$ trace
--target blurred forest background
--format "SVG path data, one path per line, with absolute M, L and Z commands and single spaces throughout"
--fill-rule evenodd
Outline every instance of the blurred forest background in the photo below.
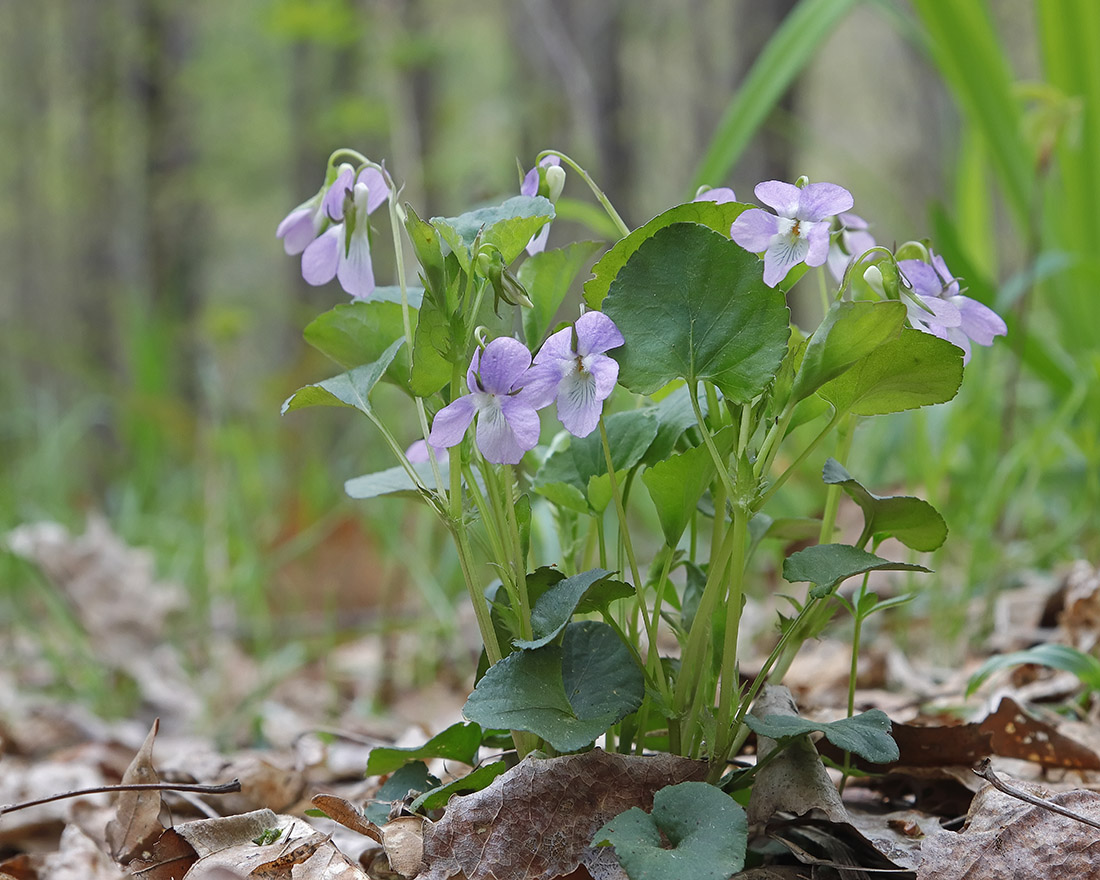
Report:
M 1075 558 L 1100 555 L 1100 299 L 1096 292 L 1100 191 L 1100 7 L 1088 1 L 794 0 L 490 0 L 461 4 L 432 0 L 9 0 L 0 4 L 0 475 L 0 530 L 49 518 L 80 532 L 88 514 L 101 514 L 129 543 L 153 548 L 160 572 L 188 586 L 194 632 L 230 625 L 262 652 L 292 637 L 331 633 L 330 621 L 376 625 L 378 607 L 422 600 L 427 628 L 451 633 L 454 618 L 438 600 L 457 585 L 439 532 L 396 500 L 354 505 L 341 495 L 343 479 L 390 465 L 367 426 L 336 410 L 279 417 L 279 405 L 295 388 L 328 375 L 328 367 L 299 338 L 304 323 L 347 297 L 334 285 L 310 289 L 273 235 L 279 219 L 318 188 L 328 154 L 344 144 L 385 162 L 420 215 L 451 214 L 518 191 L 517 169 L 546 147 L 562 149 L 588 168 L 632 227 L 693 194 L 698 184 L 731 185 L 744 201 L 760 179 L 809 177 L 845 185 L 880 243 L 930 236 L 977 297 L 1009 317 L 1009 339 L 976 351 L 959 399 L 947 407 L 870 426 L 859 437 L 851 469 L 868 485 L 923 493 L 945 513 L 953 533 L 917 608 L 956 653 L 974 622 L 973 602 Z M 10 555 L 3 557 L 0 611 L 16 624 L 48 625 L 45 580 Z M 751 71 L 766 63 L 786 72 L 774 101 Z M 379 247 L 375 271 L 386 284 L 393 270 Z M 819 491 L 819 472 L 809 468 L 804 492 Z

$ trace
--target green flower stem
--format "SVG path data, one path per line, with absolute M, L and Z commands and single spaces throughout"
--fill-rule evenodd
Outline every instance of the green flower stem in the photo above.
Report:
M 631 231 L 622 219 L 603 192 L 585 170 L 566 154 L 556 150 L 547 150 L 538 154 L 536 158 L 536 164 L 543 158 L 550 155 L 556 156 L 578 173 L 593 193 L 600 204 L 618 229 L 622 237 L 626 237 Z
M 727 463 L 722 458 L 716 447 L 712 436 L 706 424 L 697 399 L 696 390 L 693 386 L 692 392 L 689 396 L 702 438 L 710 454 L 718 476 L 729 499 L 734 501 L 737 497 L 737 493 L 730 479 Z M 716 508 L 715 513 L 716 518 L 722 515 Z
M 654 606 L 652 612 L 652 621 L 650 630 L 654 632 L 658 631 L 660 619 L 660 615 L 672 562 L 675 555 L 675 548 L 666 544 L 663 550 L 664 558 L 659 579 L 655 586 Z M 660 669 L 660 659 L 656 656 L 656 672 L 663 678 L 663 673 Z
M 526 580 L 526 559 L 523 552 L 522 543 L 515 511 L 514 495 L 517 484 L 513 466 L 505 463 L 502 467 L 503 487 L 498 482 L 498 488 L 505 490 L 508 494 L 506 499 L 503 492 L 496 493 L 503 504 L 511 548 L 510 556 L 515 587 L 519 598 L 521 634 L 522 638 L 529 640 L 533 637 L 531 618 L 531 606 Z
M 819 543 L 831 543 L 835 529 L 835 524 L 842 490 L 839 484 L 830 484 L 827 489 L 825 506 L 819 538 Z M 838 422 L 839 441 L 835 458 L 842 467 L 846 467 L 854 436 L 855 418 L 845 413 L 841 418 L 832 420 Z
M 491 506 L 478 485 L 472 469 L 467 465 L 464 469 L 467 489 L 478 511 L 485 528 L 486 539 L 488 543 L 488 551 L 494 560 L 502 560 L 508 558 L 500 536 L 500 529 L 495 508 Z
M 757 505 L 757 509 L 762 508 L 766 503 L 785 483 L 790 477 L 814 450 L 832 431 L 844 414 L 836 414 L 824 428 L 807 446 L 794 461 L 775 481 L 761 497 Z
M 733 734 L 732 723 L 734 695 L 740 692 L 738 677 L 737 645 L 742 608 L 749 512 L 739 505 L 734 505 L 732 510 L 733 522 L 731 530 L 733 537 L 733 549 L 729 567 L 730 581 L 727 596 L 727 613 L 720 669 L 720 684 L 718 712 L 716 718 L 716 753 L 721 756 L 728 747 Z
M 769 472 L 783 440 L 794 413 L 796 402 L 792 399 L 787 405 L 774 425 L 767 432 L 759 450 L 753 469 L 754 478 L 758 480 L 765 474 Z
M 865 572 L 859 589 L 852 599 L 852 606 L 854 625 L 851 662 L 850 666 L 848 688 L 847 717 L 852 718 L 855 713 L 855 694 L 857 681 L 859 653 L 860 649 L 862 625 L 864 617 L 860 610 L 863 596 L 866 594 L 870 572 Z M 839 788 L 842 793 L 849 777 L 848 773 L 851 765 L 851 752 L 845 752 L 841 779 Z
M 694 730 L 697 717 L 696 705 L 701 694 L 705 662 L 710 639 L 713 616 L 723 592 L 728 564 L 733 551 L 737 530 L 730 527 L 716 553 L 712 551 L 711 561 L 702 595 L 688 635 L 676 684 L 674 707 L 683 717 L 686 730 Z M 691 704 L 692 711 L 684 713 Z
M 497 663 L 503 656 L 491 619 L 488 602 L 474 575 L 472 555 L 466 530 L 461 522 L 452 521 L 449 525 L 454 536 L 461 569 L 473 607 L 488 661 L 490 665 Z
M 832 303 L 832 299 L 829 293 L 825 268 L 826 267 L 822 266 L 818 268 L 817 273 L 819 284 L 819 291 L 821 299 L 823 311 L 823 317 L 828 314 Z
M 401 307 L 406 353 L 411 366 L 413 356 L 414 340 L 408 296 L 401 233 L 403 226 L 401 210 L 392 193 L 389 199 L 389 210 L 398 283 L 401 294 Z M 443 490 L 442 475 L 434 449 L 427 441 L 430 434 L 423 398 L 414 395 L 414 402 L 419 424 L 426 446 L 436 488 L 435 494 L 442 498 Z M 422 491 L 426 491 L 418 477 L 413 480 Z M 362 161 L 367 161 L 354 151 L 350 151 Z M 333 157 L 340 153 L 338 150 Z M 405 458 L 403 452 L 401 458 Z
M 630 567 L 635 591 L 635 601 L 646 629 L 648 648 L 647 654 L 657 658 L 658 649 L 656 628 L 650 621 L 645 612 L 643 586 L 633 548 L 621 494 L 617 480 L 604 419 L 601 414 L 599 422 L 601 442 L 608 471 L 611 490 L 619 525 L 620 539 Z M 666 699 L 670 696 L 667 683 L 662 674 L 656 674 L 655 680 L 659 693 Z M 630 640 L 625 641 L 630 644 Z

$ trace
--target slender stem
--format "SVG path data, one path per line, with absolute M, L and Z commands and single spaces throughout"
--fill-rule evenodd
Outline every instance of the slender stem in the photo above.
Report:
M 29 801 L 0 805 L 0 816 L 13 812 L 38 806 L 60 800 L 96 794 L 135 791 L 177 791 L 216 795 L 232 793 L 241 791 L 241 783 L 237 778 L 228 783 L 215 785 L 196 784 L 150 783 L 108 785 L 75 790 Z
M 622 237 L 626 237 L 631 231 L 622 219 L 603 192 L 585 170 L 566 154 L 556 150 L 547 150 L 538 154 L 536 162 L 547 156 L 552 155 L 556 156 L 577 172 L 586 183 L 619 231 Z
M 515 506 L 513 499 L 516 485 L 515 472 L 511 464 L 502 465 L 503 487 L 498 482 L 498 488 L 502 490 L 496 494 L 503 504 L 510 540 L 513 578 L 520 605 L 520 622 L 522 638 L 529 639 L 533 638 L 531 619 L 531 606 L 526 580 L 526 561 L 524 557 Z M 507 498 L 503 497 L 506 490 Z
M 737 657 L 737 644 L 742 606 L 746 556 L 748 512 L 739 505 L 734 505 L 732 512 L 733 520 L 733 550 L 729 566 L 730 576 L 726 608 L 726 623 L 720 667 L 720 684 L 718 714 L 716 720 L 716 754 L 722 755 L 732 738 L 732 707 L 734 694 L 739 692 Z
M 757 506 L 760 509 L 785 483 L 824 439 L 828 436 L 841 418 L 841 414 L 836 414 L 817 436 L 813 439 L 788 468 L 783 471 L 762 495 Z M 835 488 L 830 485 L 830 489 Z
M 605 423 L 602 414 L 598 423 L 610 484 L 612 497 L 618 519 L 620 537 L 630 568 L 635 590 L 635 602 L 646 630 L 648 648 L 647 655 L 658 656 L 656 626 L 651 623 L 644 607 L 644 585 L 641 579 L 634 552 L 622 499 L 617 480 Z M 669 695 L 668 686 L 663 674 L 655 674 L 655 682 L 661 695 L 667 699 Z
M 769 472 L 793 416 L 796 403 L 792 400 L 787 405 L 777 421 L 767 432 L 758 452 L 753 472 L 756 479 Z
M 454 536 L 461 569 L 474 610 L 480 633 L 490 666 L 499 661 L 503 656 L 492 622 L 487 600 L 474 576 L 472 557 L 467 533 L 460 523 L 453 523 L 451 529 Z
M 697 398 L 696 390 L 693 385 L 689 396 L 703 441 L 711 456 L 717 475 L 723 486 L 729 499 L 735 500 L 738 495 L 730 479 L 727 463 L 723 460 L 705 423 Z M 716 511 L 716 517 L 720 513 Z
M 826 500 L 819 537 L 819 543 L 831 543 L 835 529 L 835 524 L 842 490 L 839 484 L 830 484 L 826 493 Z M 846 414 L 839 422 L 839 439 L 837 451 L 835 458 L 842 467 L 847 465 L 848 456 L 853 442 L 855 422 L 854 417 Z

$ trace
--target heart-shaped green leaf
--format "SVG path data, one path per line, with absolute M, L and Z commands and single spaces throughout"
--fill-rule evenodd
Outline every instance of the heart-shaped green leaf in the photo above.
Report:
M 870 492 L 849 474 L 838 462 L 831 458 L 826 461 L 823 471 L 824 483 L 839 485 L 857 504 L 863 512 L 867 531 L 877 537 L 893 536 L 910 548 L 920 551 L 927 552 L 938 549 L 946 539 L 948 531 L 945 521 L 935 508 L 925 500 L 910 496 L 879 496 Z
M 593 277 L 584 284 L 584 299 L 590 309 L 599 309 L 616 275 L 640 246 L 659 230 L 675 223 L 687 222 L 701 224 L 728 237 L 731 225 L 742 212 L 751 206 L 735 202 L 717 203 L 707 199 L 675 206 L 658 215 L 616 243 L 593 267 Z
M 651 394 L 675 378 L 684 378 L 692 388 L 702 378 L 713 382 L 728 400 L 741 403 L 751 400 L 771 382 L 784 355 L 789 334 L 789 317 L 783 293 L 763 284 L 759 260 L 719 233 L 695 223 L 677 223 L 659 230 L 639 246 L 613 280 L 602 308 L 620 329 L 626 343 L 611 353 L 620 363 L 619 383 L 636 393 Z
M 652 813 L 647 813 L 635 806 L 607 823 L 594 836 L 593 845 L 613 845 L 616 857 L 631 880 L 725 880 L 743 869 L 748 838 L 747 819 L 744 810 L 728 795 L 716 787 L 703 782 L 686 782 L 660 789 L 654 796 Z
M 462 711 L 467 718 L 486 727 L 499 727 L 533 732 L 561 752 L 574 751 L 589 745 L 612 725 L 639 707 L 644 695 L 644 676 L 626 647 L 608 624 L 596 621 L 570 623 L 566 628 L 561 647 L 552 644 L 532 650 L 516 651 L 491 666 L 478 683 Z
M 821 387 L 817 392 L 832 404 L 837 411 L 863 415 L 887 414 L 945 402 L 954 397 L 961 383 L 963 373 L 962 350 L 945 340 L 910 328 L 903 328 L 898 337 L 878 347 L 844 372 Z
M 793 715 L 772 715 L 762 719 L 750 714 L 745 719 L 746 724 L 757 734 L 779 741 L 803 735 L 812 732 L 823 732 L 828 740 L 838 748 L 857 755 L 875 764 L 890 763 L 899 760 L 899 749 L 890 734 L 892 724 L 888 716 L 879 709 L 872 709 L 858 715 L 826 723 L 812 721 Z
M 820 544 L 799 551 L 786 558 L 783 565 L 783 577 L 791 583 L 809 582 L 815 585 L 810 595 L 817 597 L 825 595 L 847 578 L 871 571 L 888 570 L 902 570 L 928 572 L 927 568 L 915 564 L 892 562 L 852 546 L 840 544 Z

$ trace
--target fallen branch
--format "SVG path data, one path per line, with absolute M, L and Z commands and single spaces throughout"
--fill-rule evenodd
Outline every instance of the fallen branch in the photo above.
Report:
M 984 758 L 973 768 L 973 772 L 986 780 L 998 790 L 1008 795 L 1030 804 L 1059 814 L 1095 828 L 1100 829 L 1100 823 L 1078 814 L 1058 805 L 1029 794 L 1006 783 L 997 776 L 991 767 L 991 762 L 989 758 Z
M 235 779 L 228 783 L 217 785 L 158 783 L 126 784 L 112 785 L 76 790 L 30 801 L 12 804 L 0 805 L 0 817 L 8 813 L 64 799 L 94 794 L 129 791 L 150 791 L 155 790 L 166 791 L 189 792 L 218 795 L 239 792 L 241 788 L 240 780 Z

